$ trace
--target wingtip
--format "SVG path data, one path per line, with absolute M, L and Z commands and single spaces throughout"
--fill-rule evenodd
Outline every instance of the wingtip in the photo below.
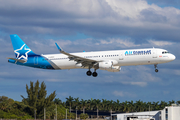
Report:
M 58 50 L 63 51 L 58 45 L 56 42 L 55 44 L 58 49 Z

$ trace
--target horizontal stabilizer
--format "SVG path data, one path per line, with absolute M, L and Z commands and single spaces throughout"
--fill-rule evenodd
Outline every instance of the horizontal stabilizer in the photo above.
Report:
M 16 60 L 14 61 L 23 63 L 28 62 L 26 60 L 22 60 L 13 58 L 9 58 L 7 59 Z

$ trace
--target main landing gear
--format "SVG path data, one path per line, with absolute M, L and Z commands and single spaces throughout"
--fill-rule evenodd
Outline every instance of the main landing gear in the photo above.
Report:
M 98 73 L 97 75 L 96 68 L 95 71 L 92 73 L 89 68 L 89 71 L 86 72 L 87 76 L 91 76 L 92 74 L 93 77 L 97 77 Z
M 155 72 L 158 72 L 157 65 L 158 64 L 154 64 L 155 70 Z
M 90 70 L 86 72 L 87 76 L 91 76 L 92 74 L 92 72 Z

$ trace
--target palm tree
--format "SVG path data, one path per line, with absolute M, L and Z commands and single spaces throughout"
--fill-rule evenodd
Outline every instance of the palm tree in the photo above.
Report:
M 71 112 L 71 107 L 74 99 L 72 98 L 74 97 L 68 96 L 70 97 L 65 99 L 67 99 L 66 104 L 69 105 L 70 109 L 70 114 Z
M 134 104 L 132 100 L 129 102 L 128 103 L 128 110 L 129 112 L 133 112 L 134 110 Z
M 159 104 L 158 106 L 159 102 L 153 102 L 152 105 L 152 110 L 159 110 Z
M 85 109 L 87 104 L 87 100 L 80 99 L 82 100 L 79 102 L 81 102 L 81 106 L 83 109 L 83 115 L 85 113 Z
M 57 97 L 54 101 L 54 103 L 58 105 L 62 104 L 62 101 L 58 98 Z
M 98 100 L 94 99 L 95 105 L 97 109 L 97 119 L 98 117 L 98 107 L 100 106 L 101 102 L 101 100 L 97 99 Z
M 159 103 L 159 108 L 162 109 L 166 108 L 165 107 L 165 106 L 169 106 L 167 105 L 169 104 L 164 101 L 161 101 L 160 105 Z
M 102 108 L 105 112 L 106 110 L 106 108 L 105 108 L 107 105 L 107 100 L 106 99 L 102 99 L 102 104 L 101 102 L 102 106 Z
M 109 100 L 109 106 L 108 104 L 109 108 L 108 110 L 110 111 L 113 110 L 114 102 L 112 99 L 110 102 Z
M 88 108 L 89 110 L 93 110 L 95 105 L 95 103 L 93 99 L 92 98 L 87 101 Z
M 136 101 L 136 110 L 139 112 L 144 111 L 144 109 L 143 102 L 139 100 L 140 101 Z
M 76 109 L 77 108 L 78 110 L 80 102 L 79 99 L 79 97 L 76 98 L 74 98 L 73 105 L 74 109 Z
M 152 111 L 152 103 L 150 102 L 149 101 L 146 105 L 146 109 L 147 107 L 146 111 Z
M 171 101 L 169 101 L 168 105 L 170 106 L 176 102 L 173 100 Z
M 122 103 L 123 105 L 123 112 L 128 112 L 128 102 L 126 101 Z

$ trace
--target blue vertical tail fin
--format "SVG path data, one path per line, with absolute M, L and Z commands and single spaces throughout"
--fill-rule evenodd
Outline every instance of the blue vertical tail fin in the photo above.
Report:
M 22 40 L 18 35 L 14 34 L 12 35 L 10 35 L 10 36 L 14 50 L 15 55 L 17 59 L 22 60 L 22 59 L 27 60 L 28 60 L 28 56 L 32 56 L 36 55 Z

